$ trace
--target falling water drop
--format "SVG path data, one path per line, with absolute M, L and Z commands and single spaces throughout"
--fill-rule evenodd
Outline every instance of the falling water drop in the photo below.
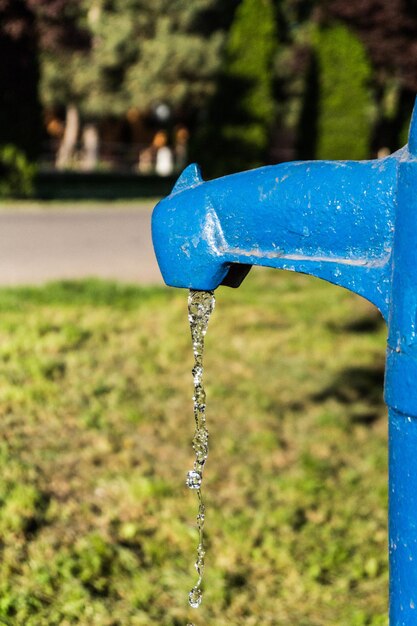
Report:
M 204 341 L 210 317 L 215 305 L 215 299 L 213 291 L 200 291 L 190 290 L 188 301 L 188 317 L 191 331 L 194 359 L 194 366 L 192 370 L 194 385 L 194 394 L 193 398 L 195 423 L 196 427 L 192 443 L 195 454 L 194 468 L 187 473 L 186 484 L 190 489 L 195 490 L 198 498 L 198 506 L 197 523 L 198 535 L 197 558 L 195 563 L 198 579 L 196 583 L 189 593 L 189 605 L 193 608 L 198 608 L 202 601 L 202 584 L 205 561 L 204 538 L 205 507 L 201 490 L 204 467 L 208 456 L 209 446 L 209 435 L 206 425 L 206 395 L 203 383 L 203 363 Z
M 200 605 L 202 601 L 202 592 L 200 588 L 196 586 L 190 591 L 189 596 L 189 603 L 192 608 L 198 608 Z
M 191 489 L 200 489 L 202 481 L 202 474 L 194 470 L 188 472 L 186 480 L 186 485 Z

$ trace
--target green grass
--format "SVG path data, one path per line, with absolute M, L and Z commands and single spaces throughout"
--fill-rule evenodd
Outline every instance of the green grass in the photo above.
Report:
M 192 462 L 192 359 L 184 291 L 133 287 L 95 281 L 53 284 L 44 288 L 0 289 L 0 623 L 29 626 L 150 626 L 184 626 L 191 618 L 197 626 L 325 626 L 386 626 L 387 583 L 386 534 L 386 420 L 382 397 L 385 327 L 370 305 L 345 291 L 307 277 L 265 270 L 251 273 L 239 290 L 220 289 L 207 337 L 206 374 L 211 451 L 205 477 L 208 552 L 204 603 L 198 613 L 187 608 L 187 592 L 196 580 L 193 564 L 197 539 L 194 523 L 197 502 L 183 482 Z

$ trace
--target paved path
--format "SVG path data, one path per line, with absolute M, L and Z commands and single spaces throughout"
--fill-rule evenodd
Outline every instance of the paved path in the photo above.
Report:
M 29 284 L 38 284 L 49 280 L 88 277 L 98 277 L 145 283 L 161 283 L 162 279 L 153 252 L 150 230 L 150 208 L 103 208 L 97 209 L 52 209 L 26 211 L 18 209 L 8 209 L 0 212 L 0 285 Z

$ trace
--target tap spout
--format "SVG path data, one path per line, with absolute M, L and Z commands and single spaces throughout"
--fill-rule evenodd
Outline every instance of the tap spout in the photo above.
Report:
M 384 159 L 367 161 L 318 161 L 294 162 L 265 167 L 204 182 L 196 165 L 189 166 L 180 177 L 171 194 L 156 206 L 153 216 L 153 240 L 157 257 L 165 282 L 172 286 L 199 289 L 215 289 L 221 284 L 238 285 L 253 264 L 310 274 L 347 288 L 369 299 L 386 317 L 389 300 L 390 262 L 394 228 L 394 219 L 398 164 L 402 159 L 403 150 Z
M 416 625 L 417 553 L 417 258 L 417 106 L 415 106 L 407 146 L 388 158 L 374 161 L 324 161 L 287 163 L 236 174 L 208 182 L 203 181 L 196 166 L 191 166 L 184 171 L 170 196 L 156 207 L 153 218 L 154 245 L 164 279 L 169 285 L 199 289 L 213 289 L 222 283 L 236 285 L 252 265 L 260 265 L 310 274 L 344 287 L 367 298 L 379 308 L 389 325 L 385 382 L 385 400 L 389 407 L 389 490 L 390 625 L 412 626 Z

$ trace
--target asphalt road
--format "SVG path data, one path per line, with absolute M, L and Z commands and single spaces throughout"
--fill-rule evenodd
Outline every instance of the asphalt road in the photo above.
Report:
M 56 279 L 73 279 L 87 277 L 99 277 L 146 284 L 162 282 L 152 247 L 150 228 L 151 208 L 103 208 L 94 209 L 67 209 L 23 210 L 9 209 L 0 211 L 0 285 L 37 284 Z

